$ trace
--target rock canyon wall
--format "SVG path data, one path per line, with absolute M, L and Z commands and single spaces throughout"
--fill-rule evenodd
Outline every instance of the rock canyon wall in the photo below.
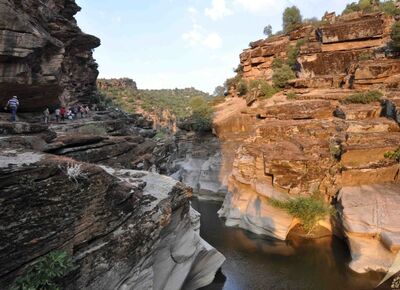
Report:
M 92 57 L 92 50 L 100 45 L 100 40 L 93 36 L 83 33 L 77 25 L 74 16 L 81 8 L 72 0 L 21 1 L 15 0 L 0 0 L 0 96 L 1 110 L 12 95 L 17 95 L 21 100 L 20 111 L 28 111 L 43 110 L 45 106 L 55 107 L 61 103 L 66 104 L 77 102 L 88 103 L 96 92 L 97 65 Z
M 200 216 L 190 206 L 191 188 L 173 179 L 155 172 L 168 173 L 174 148 L 168 140 L 161 141 L 152 137 L 156 135 L 152 122 L 138 114 L 129 115 L 120 110 L 96 111 L 82 119 L 48 125 L 32 112 L 61 104 L 88 103 L 96 92 L 97 65 L 92 58 L 92 49 L 101 44 L 98 38 L 82 33 L 73 17 L 80 9 L 73 0 L 23 1 L 0 0 L 0 102 L 5 103 L 10 96 L 17 95 L 22 102 L 17 122 L 8 123 L 8 114 L 0 113 L 0 246 L 1 250 L 0 277 L 0 289 L 10 289 L 18 277 L 22 277 L 42 258 L 58 250 L 65 251 L 76 266 L 64 277 L 55 281 L 64 289 L 197 289 L 211 283 L 225 258 L 199 236 Z M 128 80 L 120 85 L 136 86 Z
M 332 225 L 337 229 L 342 220 L 342 230 L 349 242 L 353 260 L 350 266 L 356 271 L 365 272 L 370 270 L 387 271 L 398 251 L 400 232 L 398 227 L 400 208 L 389 204 L 396 204 L 400 193 L 399 175 L 400 167 L 398 162 L 384 157 L 385 152 L 397 150 L 400 144 L 400 130 L 398 117 L 400 110 L 400 59 L 388 46 L 394 18 L 382 13 L 365 14 L 353 13 L 338 17 L 331 15 L 317 25 L 304 25 L 288 34 L 254 42 L 241 54 L 238 78 L 245 83 L 260 79 L 272 83 L 274 72 L 274 63 L 279 59 L 287 61 L 290 47 L 298 49 L 294 66 L 296 77 L 290 81 L 287 87 L 270 98 L 262 98 L 256 88 L 240 96 L 238 85 L 230 87 L 230 93 L 225 103 L 217 106 L 214 121 L 214 129 L 221 142 L 222 166 L 231 169 L 227 195 L 220 213 L 228 225 L 243 227 L 257 233 L 285 240 L 290 230 L 300 222 L 282 210 L 271 206 L 269 199 L 285 200 L 300 196 L 310 196 L 318 192 L 329 202 L 334 204 L 338 201 L 339 221 L 324 220 L 319 223 L 332 231 Z M 382 100 L 368 103 L 349 103 L 345 99 L 353 93 L 378 89 L 383 95 Z

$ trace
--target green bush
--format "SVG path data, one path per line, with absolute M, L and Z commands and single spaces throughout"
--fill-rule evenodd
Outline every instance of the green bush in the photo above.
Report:
M 322 199 L 315 196 L 310 197 L 299 197 L 285 201 L 279 201 L 274 199 L 270 199 L 269 203 L 273 206 L 284 210 L 294 217 L 299 219 L 304 229 L 310 234 L 318 222 L 334 212 L 331 206 L 325 203 Z
M 293 100 L 297 99 L 298 95 L 294 92 L 290 91 L 292 92 L 288 92 L 286 95 L 287 99 L 289 100 Z
M 386 152 L 384 155 L 384 157 L 389 159 L 396 160 L 398 162 L 400 162 L 400 147 L 398 148 L 394 151 Z
M 213 98 L 212 97 L 211 102 L 210 100 L 212 106 L 213 106 L 223 103 L 225 100 L 225 96 L 218 96 Z
M 198 131 L 207 131 L 211 130 L 212 124 L 212 118 L 213 110 L 206 100 L 204 98 L 200 97 L 196 97 L 191 100 L 190 105 L 192 113 L 190 117 L 190 118 L 192 122 L 192 126 L 193 130 Z
M 67 274 L 74 269 L 74 264 L 70 256 L 64 251 L 53 251 L 42 257 L 38 259 L 38 261 L 27 269 L 23 276 L 17 278 L 11 290 L 59 290 L 62 288 L 58 285 L 57 280 L 63 277 Z
M 396 7 L 396 5 L 394 1 L 385 1 L 380 3 L 380 10 L 385 13 L 389 15 L 395 16 L 400 14 L 400 9 Z
M 275 69 L 281 68 L 285 63 L 285 61 L 281 58 L 274 58 L 272 62 L 272 68 Z
M 284 88 L 288 85 L 288 81 L 292 79 L 296 78 L 295 74 L 292 70 L 288 65 L 284 64 L 282 67 L 275 69 L 274 70 L 273 74 L 272 79 L 274 86 L 280 88 Z
M 282 19 L 283 21 L 283 29 L 285 33 L 291 32 L 292 31 L 296 29 L 301 25 L 302 21 L 302 17 L 300 11 L 296 6 L 291 6 L 293 7 L 287 7 L 284 11 Z
M 329 144 L 329 147 L 330 153 L 333 159 L 340 160 L 340 158 L 343 152 L 342 153 L 342 148 L 340 144 L 334 140 L 331 140 Z
M 248 87 L 246 81 L 245 81 L 241 79 L 237 84 L 236 90 L 237 89 L 239 95 L 241 96 L 246 95 L 248 91 Z
M 400 50 L 400 22 L 396 22 L 392 27 L 391 36 L 392 42 L 391 44 L 394 49 L 399 50 Z
M 395 1 L 390 0 L 381 2 L 377 1 L 379 3 L 373 4 L 374 1 L 368 0 L 360 0 L 357 2 L 353 2 L 347 5 L 342 14 L 346 14 L 354 12 L 360 12 L 360 11 L 365 13 L 378 12 L 383 12 L 387 14 L 392 16 L 400 14 L 400 10 L 396 6 Z
M 368 13 L 373 12 L 373 9 L 374 7 L 371 1 L 372 0 L 359 0 L 358 5 L 361 11 Z
M 346 99 L 342 102 L 346 104 L 352 104 L 350 103 L 357 104 L 368 104 L 372 102 L 376 102 L 380 101 L 383 95 L 380 91 L 367 91 L 369 92 L 364 92 L 353 94 L 345 98 Z
M 356 2 L 352 2 L 352 3 L 346 5 L 345 9 L 343 10 L 342 15 L 351 13 L 360 11 L 360 8 Z
M 260 91 L 261 99 L 266 99 L 271 97 L 276 93 L 279 91 L 279 90 L 275 88 L 271 85 L 265 80 L 261 79 L 256 79 L 258 80 L 252 80 L 249 82 L 249 86 L 248 86 L 250 90 L 256 89 Z
M 306 39 L 298 39 L 295 46 L 288 46 L 287 51 L 286 49 L 287 54 L 287 58 L 286 63 L 287 64 L 294 70 L 296 70 L 297 60 L 298 57 L 300 52 L 300 47 L 305 44 L 308 40 Z
M 288 46 L 287 51 L 287 59 L 286 63 L 293 69 L 294 69 L 297 63 L 297 58 L 299 54 L 299 48 L 296 46 Z
M 78 129 L 79 133 L 87 135 L 98 135 L 100 136 L 108 134 L 106 128 L 101 125 L 95 124 L 86 124 Z
M 272 34 L 272 26 L 270 25 L 266 25 L 268 26 L 264 27 L 263 34 L 264 32 L 264 36 L 265 34 L 268 38 L 272 36 L 273 32 Z
M 366 51 L 368 52 L 363 52 L 358 55 L 358 60 L 360 61 L 364 61 L 373 59 L 374 57 L 373 53 Z

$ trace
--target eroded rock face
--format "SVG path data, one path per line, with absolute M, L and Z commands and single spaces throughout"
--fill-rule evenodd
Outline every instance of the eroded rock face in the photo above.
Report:
M 390 29 L 394 22 L 393 18 L 381 13 L 357 14 L 350 16 L 335 17 L 335 21 L 328 22 L 318 27 L 314 27 L 305 25 L 289 34 L 258 41 L 251 43 L 250 48 L 245 50 L 240 56 L 240 64 L 243 69 L 243 78 L 248 79 L 256 79 L 260 78 L 271 81 L 273 73 L 273 61 L 278 58 L 285 59 L 288 55 L 288 47 L 298 46 L 299 52 L 296 67 L 297 79 L 293 81 L 295 87 L 304 88 L 348 88 L 365 89 L 371 86 L 395 87 L 398 81 L 400 72 L 398 60 L 387 58 L 384 53 L 390 40 Z
M 199 133 L 181 131 L 175 135 L 176 139 L 175 141 L 176 147 L 174 154 L 172 156 L 173 161 L 170 165 L 170 171 L 172 177 L 192 187 L 196 196 L 201 199 L 216 200 L 223 200 L 227 191 L 228 178 L 229 172 L 224 171 L 222 167 L 222 160 L 220 142 L 215 136 L 208 133 Z
M 97 65 L 92 57 L 92 50 L 100 45 L 100 40 L 93 36 L 83 33 L 77 25 L 74 16 L 81 8 L 72 0 L 54 0 L 38 1 L 32 0 L 26 1 L 0 0 L 0 102 L 4 105 L 13 94 L 20 97 L 21 111 L 28 111 L 41 110 L 46 106 L 54 107 L 62 103 L 67 104 L 73 102 L 87 102 L 96 92 Z
M 94 165 L 78 163 L 71 159 L 31 152 L 10 152 L 3 152 L 1 157 L 2 225 L 9 225 L 2 228 L 2 262 L 0 276 L 0 285 L 7 286 L 26 264 L 54 249 L 65 249 L 74 257 L 79 267 L 70 277 L 71 281 L 65 289 L 195 289 L 211 282 L 216 271 L 221 265 L 224 259 L 217 251 L 202 241 L 197 230 L 196 221 L 191 216 L 188 198 L 192 195 L 190 189 L 169 178 L 146 172 L 101 168 Z M 70 177 L 67 172 L 69 166 L 80 166 L 81 172 L 78 176 Z
M 283 211 L 270 206 L 269 199 L 283 200 L 300 196 L 309 196 L 317 192 L 323 195 L 326 201 L 334 204 L 341 189 L 350 187 L 385 186 L 398 195 L 400 191 L 399 178 L 400 168 L 398 162 L 384 157 L 386 152 L 396 150 L 400 145 L 399 109 L 399 60 L 389 49 L 390 31 L 395 18 L 381 13 L 355 13 L 337 17 L 333 14 L 327 14 L 325 22 L 317 27 L 305 25 L 287 34 L 253 42 L 240 56 L 240 69 L 238 75 L 244 83 L 259 79 L 271 83 L 274 70 L 273 64 L 277 59 L 288 60 L 289 48 L 298 50 L 296 62 L 292 67 L 297 77 L 290 81 L 285 89 L 266 101 L 259 94 L 251 92 L 240 97 L 234 84 L 229 91 L 229 97 L 224 104 L 217 106 L 214 121 L 214 131 L 221 140 L 222 168 L 228 168 L 231 173 L 228 182 L 228 192 L 219 215 L 226 217 L 226 224 L 243 228 L 279 239 L 286 239 L 288 233 L 297 222 Z M 368 237 L 363 240 L 353 239 L 354 234 L 345 228 L 354 257 L 352 268 L 359 272 L 371 270 L 387 270 L 393 255 L 380 250 L 380 243 L 388 239 L 384 232 L 381 240 Z M 365 104 L 349 104 L 344 100 L 357 91 L 379 89 L 383 94 L 382 101 Z M 354 208 L 365 203 L 373 206 L 379 196 L 386 201 L 378 202 L 376 206 L 384 208 L 387 201 L 396 202 L 397 198 L 385 195 L 383 190 L 377 190 L 377 196 L 354 196 Z M 382 263 L 367 254 L 369 250 L 383 254 Z M 386 218 L 387 227 L 394 229 L 397 223 L 396 218 Z M 331 229 L 330 220 L 319 222 L 324 227 Z M 366 211 L 364 217 L 375 218 L 374 212 Z M 381 230 L 377 230 L 374 235 L 380 235 Z
M 379 185 L 367 185 L 352 187 L 342 187 L 339 197 L 344 230 L 348 239 L 352 257 L 353 259 L 349 266 L 355 271 L 361 273 L 372 271 L 376 271 L 387 272 L 392 265 L 396 256 L 400 249 L 400 211 L 399 207 L 400 197 L 399 185 L 391 184 L 383 184 Z
M 54 250 L 64 249 L 72 256 L 78 268 L 62 279 L 65 289 L 195 289 L 210 284 L 225 258 L 199 237 L 200 223 L 199 214 L 190 208 L 189 199 L 192 194 L 191 188 L 171 178 L 146 171 L 129 170 L 138 167 L 142 161 L 144 169 L 160 170 L 164 163 L 168 149 L 146 137 L 146 129 L 152 126 L 136 116 L 129 116 L 116 112 L 93 112 L 91 118 L 52 126 L 53 131 L 44 125 L 25 123 L 0 123 L 0 146 L 1 238 L 0 289 L 7 289 L 18 275 L 23 274 L 25 267 L 35 262 L 40 257 Z M 102 127 L 101 134 L 95 131 Z M 84 126 L 90 126 L 83 132 Z

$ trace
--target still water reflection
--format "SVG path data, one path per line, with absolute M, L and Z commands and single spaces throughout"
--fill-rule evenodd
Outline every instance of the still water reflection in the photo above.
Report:
M 204 290 L 214 290 L 218 289 L 231 290 L 256 290 L 260 289 L 277 290 L 362 290 L 374 289 L 382 276 L 377 274 L 359 275 L 350 271 L 347 265 L 350 259 L 348 249 L 343 241 L 334 237 L 328 237 L 315 240 L 294 239 L 284 242 L 269 239 L 255 235 L 241 229 L 225 227 L 218 217 L 217 212 L 221 206 L 219 202 L 200 201 L 193 199 L 192 206 L 201 213 L 201 236 L 209 243 L 216 248 L 227 258 L 222 268 L 222 273 L 218 274 L 212 285 L 202 288 Z M 379 290 L 390 289 L 390 284 L 379 288 Z

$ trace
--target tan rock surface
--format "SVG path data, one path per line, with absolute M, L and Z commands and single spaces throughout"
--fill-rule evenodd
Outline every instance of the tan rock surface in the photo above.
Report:
M 386 272 L 393 262 L 396 255 L 400 248 L 400 209 L 398 205 L 400 204 L 400 184 L 383 184 L 379 185 L 365 185 L 353 187 L 343 187 L 339 195 L 338 200 L 342 209 L 341 213 L 342 217 L 344 230 L 348 239 L 353 260 L 349 266 L 354 270 L 361 273 L 371 270 Z

